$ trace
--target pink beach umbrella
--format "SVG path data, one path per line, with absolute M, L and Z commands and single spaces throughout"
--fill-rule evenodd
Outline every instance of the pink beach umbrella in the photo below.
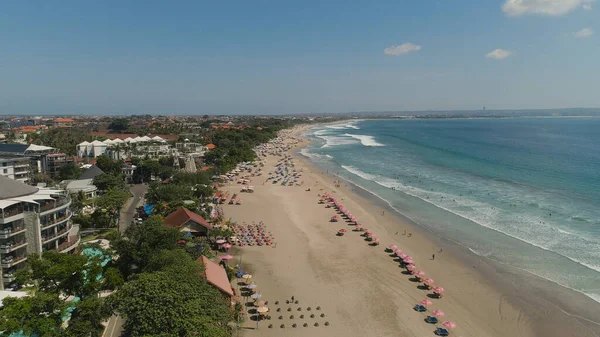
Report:
M 346 233 L 347 231 L 347 230 L 343 228 L 338 231 L 340 233 Z
M 378 238 L 374 238 L 372 242 L 375 244 L 378 244 L 380 240 Z
M 423 299 L 425 300 L 420 301 L 421 304 L 425 306 L 430 305 L 433 303 L 432 301 L 428 299 Z
M 221 239 L 220 239 L 216 241 L 217 244 L 221 244 L 225 243 L 225 240 Z
M 363 226 L 359 224 L 355 227 L 360 230 L 361 228 L 362 230 Z
M 391 245 L 387 247 L 395 251 L 398 247 L 394 244 Z
M 448 321 L 446 321 L 442 323 L 443 326 L 449 329 L 453 329 L 456 328 L 456 324 L 454 322 Z
M 226 249 L 229 249 L 233 246 L 230 244 L 226 244 L 228 243 L 222 245 L 222 247 Z
M 395 252 L 396 256 L 400 257 L 398 256 L 403 253 L 402 250 L 398 249 L 394 249 L 394 254 Z
M 370 234 L 371 232 L 371 230 L 370 229 L 366 229 L 365 232 L 365 233 Z
M 433 279 L 429 278 L 426 278 L 422 281 L 427 284 L 431 284 L 435 282 Z
M 438 309 L 436 309 L 432 311 L 432 314 L 437 317 L 441 317 L 445 316 L 445 313 L 442 311 Z
M 421 270 L 419 270 L 415 272 L 414 275 L 421 276 L 425 275 L 425 272 Z
M 442 293 L 444 292 L 444 288 L 439 286 L 437 286 L 433 288 L 433 291 L 437 293 Z
M 407 270 L 412 271 L 417 268 L 416 267 L 416 266 L 412 264 L 408 264 L 406 267 Z
M 222 260 L 229 260 L 233 259 L 233 256 L 231 255 L 225 255 L 220 258 Z
M 405 259 L 409 257 L 409 256 L 403 253 L 401 253 L 397 256 L 403 259 Z
M 403 262 L 406 264 L 413 264 L 414 261 L 411 259 L 413 258 L 407 257 L 403 259 Z

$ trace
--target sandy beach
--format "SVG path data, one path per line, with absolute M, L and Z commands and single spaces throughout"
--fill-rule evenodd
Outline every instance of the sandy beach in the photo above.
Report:
M 458 247 L 428 234 L 374 200 L 366 193 L 343 181 L 338 187 L 334 186 L 335 177 L 320 171 L 300 156 L 295 156 L 295 169 L 302 172 L 302 186 L 284 186 L 265 181 L 267 176 L 252 177 L 255 193 L 241 195 L 243 205 L 223 205 L 225 216 L 239 223 L 263 222 L 275 237 L 276 246 L 235 247 L 231 252 L 235 257 L 229 264 L 241 264 L 244 270 L 250 272 L 270 310 L 271 320 L 261 320 L 258 325 L 247 316 L 241 333 L 251 336 L 434 336 L 435 328 L 442 325 L 427 324 L 424 319 L 435 308 L 445 313 L 440 322 L 450 320 L 458 325 L 451 332 L 451 336 L 598 336 L 600 326 L 580 322 L 584 319 L 567 315 L 560 309 L 544 304 L 531 296 L 527 282 L 520 283 L 523 278 L 512 277 L 509 271 L 467 254 Z M 413 282 L 385 248 L 394 243 L 405 253 L 413 257 L 416 266 L 446 290 L 442 299 L 431 299 L 427 314 L 413 311 L 414 305 L 427 298 L 431 292 L 417 288 L 419 283 Z M 318 203 L 320 194 L 329 192 L 357 217 L 361 224 L 375 233 L 382 243 L 373 247 L 345 221 L 329 222 L 336 210 Z M 263 159 L 265 172 L 271 171 L 281 157 L 269 156 Z M 240 185 L 232 181 L 221 189 L 239 194 Z M 294 146 L 289 155 L 307 144 L 309 140 L 303 140 Z M 298 127 L 292 135 L 299 136 L 307 127 Z M 349 231 L 343 236 L 335 235 L 342 227 Z M 298 304 L 285 304 L 293 295 Z M 589 304 L 581 298 L 581 307 Z

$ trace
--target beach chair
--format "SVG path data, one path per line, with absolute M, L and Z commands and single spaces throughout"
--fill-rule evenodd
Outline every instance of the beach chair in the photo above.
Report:
M 441 336 L 449 336 L 449 331 L 447 329 L 441 328 L 437 328 L 435 332 L 436 335 Z
M 416 311 L 420 312 L 424 312 L 428 310 L 427 309 L 425 306 L 421 305 L 415 305 L 413 309 Z
M 432 324 L 436 324 L 438 323 L 438 319 L 435 317 L 431 316 L 427 316 L 425 320 L 428 323 Z

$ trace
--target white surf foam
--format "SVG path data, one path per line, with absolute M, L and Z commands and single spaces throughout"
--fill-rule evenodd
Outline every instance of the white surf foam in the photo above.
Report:
M 307 148 L 304 148 L 300 150 L 300 154 L 312 160 L 328 160 L 334 158 L 331 156 L 326 154 L 324 155 L 310 152 Z
M 365 146 L 371 147 L 375 147 L 386 146 L 376 141 L 374 136 L 363 135 L 347 134 L 347 133 L 343 135 L 345 136 L 360 140 L 361 144 Z
M 355 141 L 346 137 L 332 136 L 320 136 L 322 135 L 316 137 L 325 140 L 325 144 L 321 147 L 324 148 L 329 148 L 342 145 L 347 145 L 354 144 L 357 142 Z

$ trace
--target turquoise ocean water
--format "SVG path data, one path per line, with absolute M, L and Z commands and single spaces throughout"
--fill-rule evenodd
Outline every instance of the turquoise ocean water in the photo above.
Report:
M 600 303 L 600 118 L 516 118 L 509 119 L 433 120 L 365 120 L 316 127 L 307 134 L 315 140 L 312 145 L 300 152 L 321 168 L 340 175 L 381 198 L 402 214 L 437 234 L 468 248 L 476 254 L 526 271 L 582 293 Z

